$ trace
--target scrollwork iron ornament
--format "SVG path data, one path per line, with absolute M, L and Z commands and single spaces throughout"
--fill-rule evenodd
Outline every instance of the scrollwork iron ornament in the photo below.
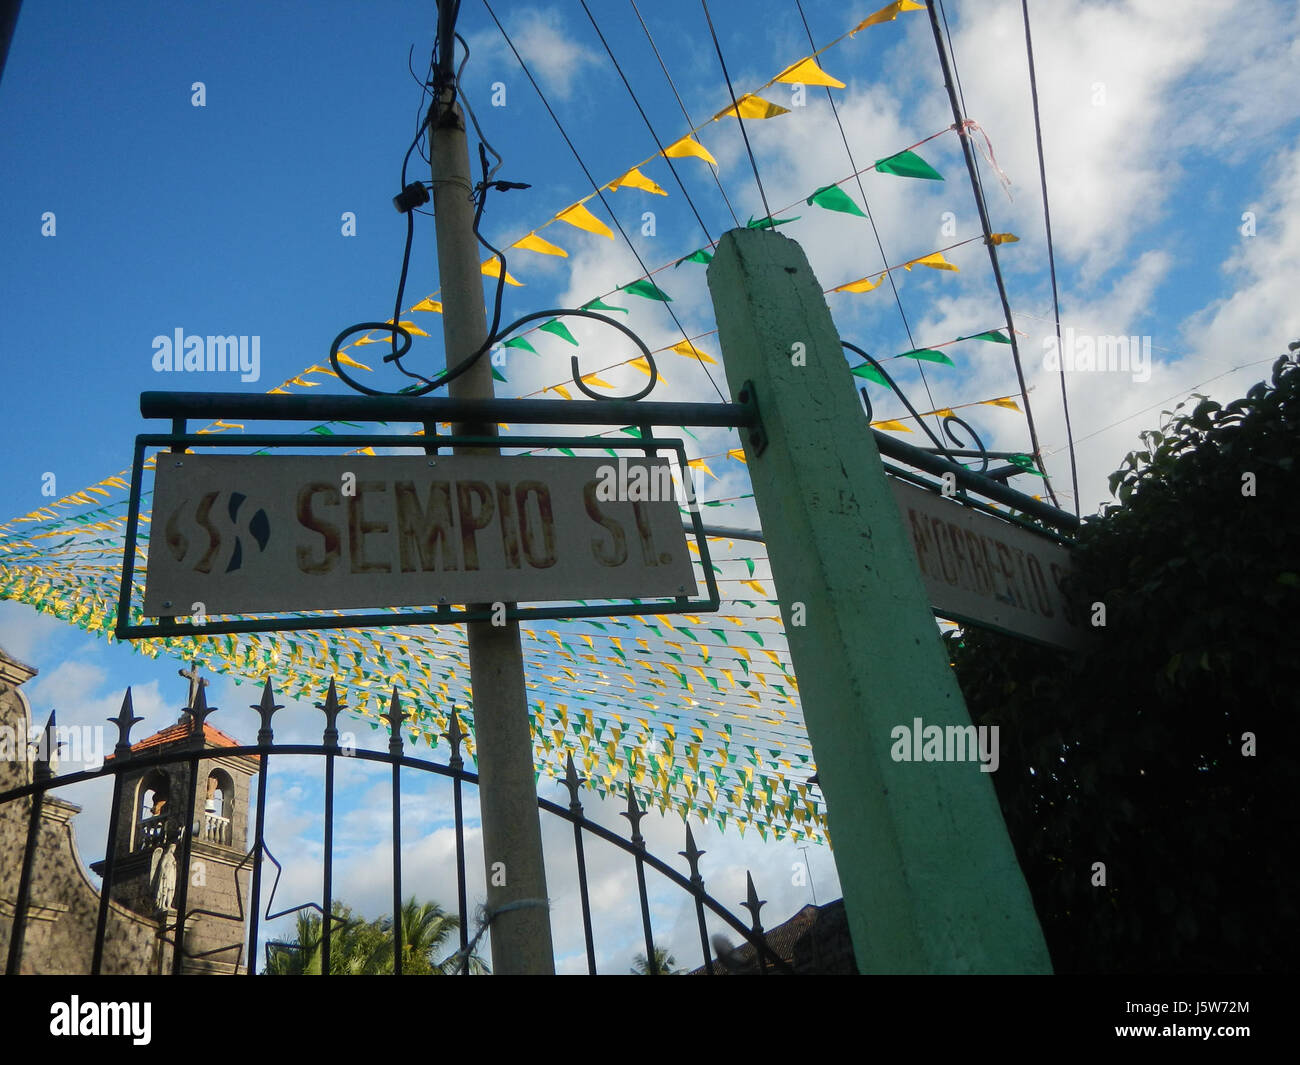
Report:
M 905 406 L 934 445 L 935 452 L 956 463 L 960 457 L 970 457 L 957 452 L 974 452 L 980 461 L 979 469 L 973 472 L 986 474 L 989 464 L 989 452 L 977 433 L 970 424 L 952 413 L 945 415 L 942 420 L 943 430 L 953 446 L 944 444 L 932 431 L 892 378 L 878 361 L 863 349 L 847 341 L 842 341 L 843 347 L 861 356 L 883 380 Z M 869 423 L 873 417 L 873 409 L 866 387 L 862 386 L 859 390 Z M 968 433 L 973 443 L 973 448 L 955 434 L 952 427 L 954 423 Z
M 485 149 L 481 144 L 479 152 L 484 178 L 474 190 L 476 206 L 473 228 L 476 238 L 497 259 L 498 267 L 492 321 L 486 338 L 476 350 L 432 380 L 405 368 L 401 361 L 411 348 L 412 335 L 399 321 L 397 312 L 391 321 L 358 323 L 342 331 L 331 344 L 329 359 L 336 376 L 354 390 L 366 395 L 381 396 L 405 395 L 413 398 L 422 396 L 449 383 L 467 370 L 488 352 L 505 341 L 522 326 L 532 321 L 565 317 L 585 317 L 615 328 L 631 339 L 640 351 L 649 371 L 649 379 L 643 388 L 629 396 L 603 396 L 588 387 L 583 380 L 577 355 L 571 357 L 571 372 L 573 385 L 586 396 L 594 400 L 617 399 L 634 401 L 646 398 L 658 383 L 659 375 L 653 355 L 643 341 L 625 325 L 607 316 L 582 308 L 560 308 L 534 312 L 500 328 L 501 308 L 507 270 L 505 253 L 491 245 L 478 231 L 488 189 L 528 188 L 528 185 L 490 180 Z M 375 389 L 363 384 L 348 373 L 339 355 L 345 338 L 362 331 L 382 331 L 391 335 L 392 349 L 382 360 L 393 363 L 399 371 L 421 384 L 393 392 Z M 405 265 L 398 295 L 405 282 Z

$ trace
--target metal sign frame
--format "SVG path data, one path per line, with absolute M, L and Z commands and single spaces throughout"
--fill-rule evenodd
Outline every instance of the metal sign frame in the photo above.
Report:
M 329 448 L 379 446 L 421 447 L 431 456 L 452 447 L 538 447 L 630 451 L 653 457 L 663 451 L 676 456 L 689 499 L 695 496 L 683 440 L 653 436 L 644 425 L 639 440 L 564 436 L 507 436 L 427 435 L 418 439 L 389 432 L 322 436 L 294 434 L 244 434 L 224 439 L 209 434 L 187 433 L 180 419 L 171 433 L 138 434 L 135 441 L 121 583 L 114 632 L 118 639 L 347 628 L 457 624 L 494 619 L 491 604 L 469 604 L 461 611 L 448 604 L 427 611 L 392 607 L 383 612 L 347 613 L 313 611 L 252 617 L 212 618 L 201 624 L 160 618 L 154 624 L 132 623 L 132 617 L 143 618 L 142 607 L 132 604 L 146 450 L 155 447 L 179 453 L 189 448 Z M 718 611 L 721 601 L 699 508 L 687 506 L 707 594 L 703 599 L 680 595 L 666 600 L 521 608 L 515 603 L 504 604 L 507 621 L 548 620 L 688 612 L 699 613 Z

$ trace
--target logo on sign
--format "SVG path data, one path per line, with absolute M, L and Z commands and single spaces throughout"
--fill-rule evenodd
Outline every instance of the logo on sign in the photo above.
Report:
M 193 556 L 191 567 L 196 573 L 210 573 L 225 560 L 224 572 L 233 572 L 242 568 L 244 557 L 243 540 L 240 535 L 239 513 L 248 497 L 243 493 L 235 491 L 226 492 L 212 491 L 193 501 L 187 498 L 172 510 L 164 525 L 165 544 L 178 564 Z M 270 539 L 270 522 L 265 510 L 258 507 L 247 521 L 246 532 L 259 551 L 265 551 Z M 227 501 L 224 510 L 232 527 L 223 532 L 219 502 L 224 495 Z M 227 542 L 234 545 L 227 550 Z M 186 525 L 191 527 L 187 536 Z

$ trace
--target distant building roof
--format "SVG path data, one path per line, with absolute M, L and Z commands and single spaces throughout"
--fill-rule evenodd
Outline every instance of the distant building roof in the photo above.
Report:
M 784 961 L 799 975 L 855 975 L 857 970 L 843 899 L 839 899 L 819 907 L 811 904 L 805 906 L 785 922 L 764 932 L 768 947 Z M 714 975 L 757 974 L 756 948 L 744 941 L 727 958 L 728 965 L 714 959 Z M 707 967 L 702 966 L 692 971 L 691 975 L 707 975 Z M 774 970 L 769 960 L 768 973 L 780 970 Z
M 189 739 L 192 735 L 192 722 L 186 718 L 138 741 L 131 746 L 131 752 L 136 753 Z M 204 722 L 203 730 L 204 746 L 214 748 L 232 748 L 242 746 L 239 741 L 208 723 Z M 260 764 L 260 757 L 256 755 L 243 755 L 255 763 Z M 105 760 L 113 758 L 110 753 Z

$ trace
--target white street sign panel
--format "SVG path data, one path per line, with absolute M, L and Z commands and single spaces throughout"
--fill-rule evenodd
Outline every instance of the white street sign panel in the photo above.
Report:
M 486 455 L 365 457 L 297 455 L 241 456 L 162 453 L 158 455 L 144 606 L 146 617 L 166 617 L 404 606 L 675 596 L 695 593 L 696 586 L 677 501 L 659 494 L 642 499 L 607 500 L 600 471 L 615 460 Z M 647 483 L 672 483 L 653 468 L 669 466 L 667 459 L 628 458 L 627 467 L 645 466 Z
M 935 614 L 955 620 L 992 627 L 1021 637 L 1069 649 L 1078 646 L 1084 631 L 1079 608 L 1067 598 L 1061 586 L 1072 570 L 1069 550 L 1047 538 L 891 476 L 890 482 L 904 525 L 911 537 L 927 594 Z

